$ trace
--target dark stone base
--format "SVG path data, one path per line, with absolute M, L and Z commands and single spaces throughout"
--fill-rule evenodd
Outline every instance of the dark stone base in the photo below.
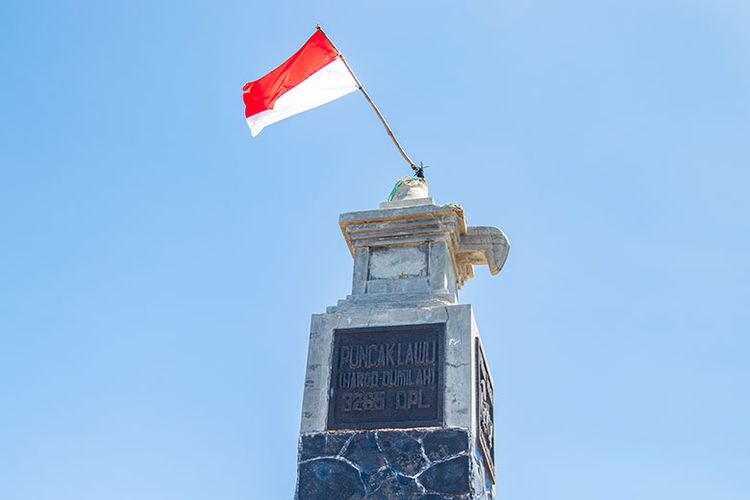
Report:
M 486 478 L 482 461 L 466 429 L 418 429 L 401 431 L 391 430 L 340 432 L 333 431 L 302 435 L 300 439 L 296 499 L 301 500 L 410 499 L 436 500 L 479 499 L 493 499 L 492 486 Z

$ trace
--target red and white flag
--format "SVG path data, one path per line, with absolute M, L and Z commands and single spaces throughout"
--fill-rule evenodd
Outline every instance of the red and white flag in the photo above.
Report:
M 333 45 L 321 30 L 317 29 L 304 45 L 280 66 L 258 80 L 246 83 L 243 88 L 243 98 L 245 105 L 245 116 L 253 137 L 257 136 L 264 127 L 291 116 L 316 107 L 358 90 L 359 85 Z

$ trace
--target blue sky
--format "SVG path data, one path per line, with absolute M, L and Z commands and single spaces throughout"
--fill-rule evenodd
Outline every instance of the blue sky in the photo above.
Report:
M 7 0 L 0 5 L 0 105 L 0 498 L 7 500 L 222 500 L 291 498 L 310 315 L 349 293 L 352 261 L 336 223 L 340 212 L 373 208 L 407 170 L 363 98 L 357 93 L 270 127 L 252 140 L 243 119 L 241 86 L 275 67 L 302 44 L 319 21 L 346 56 L 414 160 L 427 162 L 431 193 L 440 203 L 463 203 L 470 224 L 500 226 L 513 244 L 506 268 L 495 278 L 482 268 L 462 291 L 461 301 L 473 304 L 495 381 L 499 498 L 514 500 L 746 500 L 750 494 L 749 320 L 750 4 L 744 0 L 357 2 L 42 2 Z

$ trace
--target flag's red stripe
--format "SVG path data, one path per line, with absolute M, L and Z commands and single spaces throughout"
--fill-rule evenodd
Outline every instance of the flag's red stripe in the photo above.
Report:
M 243 97 L 246 109 L 245 116 L 249 117 L 266 110 L 272 109 L 276 100 L 282 95 L 337 58 L 338 53 L 326 36 L 321 30 L 317 30 L 298 51 L 277 68 L 256 81 L 246 83 L 243 88 Z

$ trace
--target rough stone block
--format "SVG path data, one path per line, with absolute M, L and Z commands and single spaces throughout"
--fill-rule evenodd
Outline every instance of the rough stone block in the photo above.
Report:
M 379 448 L 375 433 L 359 433 L 354 436 L 345 451 L 344 455 L 349 461 L 358 465 L 360 472 L 367 474 L 374 474 L 386 465 L 386 460 Z
M 471 460 L 477 451 L 465 429 L 425 428 L 405 431 L 389 430 L 367 430 L 348 433 L 332 431 L 301 436 L 300 443 L 297 500 L 378 499 L 419 499 L 426 500 L 491 499 L 479 469 Z M 342 448 L 335 453 L 340 443 Z
M 297 498 L 301 500 L 351 500 L 365 498 L 365 489 L 360 479 L 359 472 L 351 464 L 339 459 L 329 459 L 325 458 L 301 463 L 299 467 L 299 474 Z
M 427 435 L 423 440 L 423 444 L 426 457 L 431 461 L 440 461 L 463 452 L 468 449 L 468 434 L 463 431 L 449 429 L 438 435 L 433 433 Z
M 415 435 L 411 435 L 407 432 L 394 432 L 384 431 L 379 433 L 378 438 L 383 454 L 388 462 L 390 467 L 396 472 L 404 475 L 413 476 L 423 469 L 428 463 L 421 446 Z
M 470 479 L 471 475 L 470 466 L 470 458 L 465 455 L 461 455 L 435 464 L 420 474 L 419 479 L 423 486 L 428 490 L 435 493 L 453 495 L 470 493 Z

